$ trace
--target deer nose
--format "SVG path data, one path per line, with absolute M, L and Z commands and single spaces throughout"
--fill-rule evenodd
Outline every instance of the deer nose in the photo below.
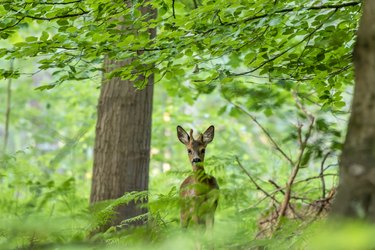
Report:
M 195 158 L 191 161 L 194 163 L 199 162 L 201 162 L 201 159 L 199 158 Z

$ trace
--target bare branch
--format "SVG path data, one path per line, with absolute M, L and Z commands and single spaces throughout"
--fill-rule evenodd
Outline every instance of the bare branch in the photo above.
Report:
M 310 180 L 317 179 L 321 178 L 321 175 L 317 175 L 319 176 L 314 176 L 310 177 L 300 180 L 297 181 L 293 184 L 297 184 L 310 181 Z M 323 174 L 324 177 L 330 176 L 334 176 L 336 177 L 339 175 L 334 173 L 329 173 L 327 174 Z
M 285 192 L 282 190 L 286 188 L 285 187 L 283 188 L 274 181 L 270 179 L 269 178 L 268 182 L 273 185 L 273 186 L 277 188 L 276 190 L 282 194 L 285 195 Z M 310 200 L 310 199 L 303 197 L 295 196 L 291 196 L 291 199 L 300 200 Z
M 199 8 L 198 7 L 198 4 L 196 0 L 193 0 L 194 8 L 195 9 Z
M 285 216 L 288 205 L 290 201 L 291 196 L 292 186 L 299 171 L 304 153 L 309 139 L 311 136 L 312 131 L 314 124 L 315 118 L 310 114 L 308 112 L 302 104 L 300 103 L 298 97 L 296 100 L 297 106 L 304 112 L 305 112 L 310 121 L 308 129 L 303 140 L 302 139 L 302 134 L 301 127 L 299 127 L 299 134 L 300 147 L 299 151 L 300 151 L 296 162 L 289 177 L 286 187 L 286 189 L 284 199 L 282 204 L 280 208 L 280 217 L 277 224 L 277 228 L 279 226 L 280 220 L 281 217 Z
M 322 185 L 322 199 L 325 199 L 326 193 L 326 188 L 324 176 L 324 166 L 325 162 L 330 154 L 332 152 L 327 152 L 329 153 L 326 153 L 321 163 L 320 169 L 320 173 L 319 175 L 321 179 Z
M 257 120 L 248 110 L 240 105 L 234 103 L 228 100 L 228 102 L 235 106 L 235 107 L 243 112 L 248 116 L 249 116 L 252 121 L 261 129 L 273 145 L 277 151 L 281 153 L 285 159 L 290 163 L 288 164 L 294 165 L 293 161 L 291 159 L 281 148 L 276 142 L 270 134 Z
M 308 182 L 308 181 L 321 178 L 321 177 L 319 174 L 318 176 L 314 176 L 310 177 L 300 180 L 294 182 L 294 186 L 296 184 L 304 183 L 302 182 Z M 288 187 L 284 186 L 276 189 L 271 192 L 269 192 L 269 195 L 274 196 L 276 193 L 286 189 Z M 267 199 L 268 197 L 266 196 L 258 201 L 258 202 L 254 204 L 250 207 L 248 209 L 251 209 L 256 207 L 261 203 Z M 336 173 L 327 173 L 329 174 L 324 174 L 324 177 L 330 176 L 334 176 L 336 177 L 339 175 Z M 244 211 L 247 210 L 247 209 L 244 209 Z
M 174 18 L 175 19 L 176 19 L 175 10 L 175 0 L 172 0 L 172 14 Z
M 280 202 L 276 200 L 274 196 L 271 195 L 260 186 L 259 186 L 251 175 L 243 166 L 239 160 L 239 159 L 236 155 L 236 160 L 238 164 L 238 165 L 245 173 L 249 178 L 253 184 L 254 184 L 258 191 L 259 189 L 263 194 L 264 192 L 265 196 L 270 198 L 275 202 L 279 204 Z
M 278 191 L 284 195 L 285 193 L 279 185 L 274 181 L 270 179 L 267 181 L 273 185 L 273 186 L 277 188 Z

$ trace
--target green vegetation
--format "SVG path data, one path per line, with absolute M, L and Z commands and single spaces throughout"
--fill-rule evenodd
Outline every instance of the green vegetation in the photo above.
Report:
M 373 246 L 373 227 L 351 222 L 336 234 L 323 223 L 338 182 L 338 159 L 345 133 L 354 80 L 352 54 L 361 7 L 361 1 L 261 0 L 254 1 L 198 0 L 133 2 L 130 8 L 122 1 L 95 0 L 21 1 L 2 1 L 0 8 L 0 137 L 3 150 L 0 161 L 0 249 L 163 249 L 194 249 L 195 239 L 201 237 L 205 246 L 214 244 L 216 249 L 247 249 L 264 246 L 274 249 L 306 249 L 309 245 L 313 249 L 334 249 L 330 237 L 315 233 L 325 227 L 333 242 L 345 239 L 340 249 L 353 249 L 357 246 Z M 155 74 L 149 192 L 128 193 L 116 200 L 89 206 L 97 102 L 102 75 L 101 65 L 105 56 L 115 60 L 133 59 L 130 65 L 116 70 L 105 76 L 133 80 L 141 92 L 145 84 L 137 76 Z M 178 190 L 181 183 L 191 171 L 185 149 L 176 136 L 176 125 L 182 125 L 186 128 L 203 129 L 215 124 L 215 140 L 207 147 L 205 171 L 217 178 L 220 188 L 220 199 L 215 218 L 214 241 L 208 235 L 180 229 Z M 111 215 L 116 205 L 147 197 L 149 202 L 148 225 L 133 229 L 120 230 L 129 220 L 102 233 L 97 230 Z M 140 12 L 139 7 L 146 4 L 158 10 L 157 18 L 147 21 L 149 16 Z M 149 40 L 148 28 L 157 28 L 157 37 Z M 357 243 L 343 235 L 360 235 Z M 119 32 L 118 25 L 126 25 L 127 30 Z

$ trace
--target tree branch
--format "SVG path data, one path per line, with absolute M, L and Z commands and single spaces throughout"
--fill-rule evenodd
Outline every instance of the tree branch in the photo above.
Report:
M 270 179 L 267 181 L 274 186 L 278 192 L 282 193 L 281 194 L 285 195 L 285 192 L 282 190 L 285 189 L 285 187 L 283 188 L 280 186 L 274 181 Z M 300 200 L 310 200 L 310 199 L 303 197 L 295 196 L 291 196 L 291 199 Z
M 319 175 L 321 179 L 322 185 L 322 199 L 325 199 L 326 193 L 326 188 L 324 176 L 324 166 L 325 162 L 330 154 L 332 152 L 327 152 L 329 153 L 326 153 L 321 163 L 320 169 L 320 173 Z
M 260 19 L 271 16 L 275 14 L 280 14 L 292 12 L 296 12 L 302 10 L 323 10 L 332 9 L 337 10 L 341 8 L 356 6 L 361 4 L 361 1 L 352 1 L 354 2 L 350 2 L 336 5 L 332 4 L 317 6 L 312 6 L 303 8 L 303 7 L 288 8 L 274 11 L 274 12 L 254 16 L 246 18 L 242 20 L 231 22 L 223 23 L 222 26 L 232 26 L 251 21 Z M 212 28 L 200 33 L 206 34 L 211 32 L 215 30 L 217 28 Z
M 48 5 L 67 5 L 77 3 L 83 2 L 83 0 L 75 0 L 77 1 L 65 2 L 39 2 L 35 4 Z
M 44 17 L 34 16 L 22 13 L 12 8 L 11 10 L 15 12 L 21 16 L 21 19 L 19 20 L 23 20 L 24 18 L 28 18 L 32 19 L 39 20 L 51 21 L 57 19 L 61 19 L 75 17 L 84 15 L 89 13 L 89 11 L 86 11 L 81 8 L 78 9 L 82 12 L 78 13 L 73 13 L 71 14 L 67 13 L 63 15 L 60 15 L 52 17 Z M 13 27 L 17 25 L 20 21 L 14 25 L 13 26 Z
M 193 0 L 194 8 L 194 9 L 198 9 L 198 5 L 197 0 Z
M 294 182 L 294 184 L 297 184 L 310 181 L 310 180 L 317 179 L 321 178 L 321 175 L 316 175 L 318 176 L 314 176 L 310 177 Z M 336 176 L 337 178 L 338 174 L 330 173 L 326 174 L 323 174 L 324 177 L 331 176 Z M 284 188 L 285 190 L 285 187 Z
M 274 202 L 279 204 L 279 201 L 278 201 L 271 195 L 261 187 L 258 185 L 254 179 L 250 174 L 243 166 L 239 160 L 239 159 L 236 155 L 236 161 L 238 165 L 245 173 L 249 178 L 254 185 L 255 185 L 256 189 L 261 191 L 261 192 L 265 194 L 265 196 L 271 198 Z
M 0 31 L 4 31 L 4 30 L 12 28 L 16 26 L 22 21 L 26 18 L 24 17 L 22 17 L 19 19 L 13 24 L 9 26 L 7 26 L 5 27 L 0 29 Z
M 175 10 L 175 0 L 172 0 L 172 14 L 174 18 L 175 19 L 176 19 Z
M 286 212 L 291 196 L 292 186 L 299 171 L 301 164 L 302 159 L 307 145 L 307 143 L 311 135 L 314 124 L 315 118 L 310 114 L 309 114 L 305 108 L 300 102 L 298 98 L 296 98 L 296 102 L 298 107 L 306 114 L 310 121 L 309 126 L 304 139 L 302 139 L 302 130 L 300 126 L 298 130 L 300 145 L 300 151 L 296 162 L 289 177 L 286 187 L 286 189 L 284 199 L 280 208 L 280 215 L 276 228 L 280 227 L 279 226 L 281 217 L 285 216 Z
M 45 5 L 67 5 L 77 3 L 83 2 L 83 0 L 74 0 L 76 1 L 66 2 L 32 2 L 32 4 Z M 14 1 L 0 1 L 0 4 L 14 4 Z
M 285 159 L 290 163 L 288 164 L 294 165 L 293 161 L 292 160 L 281 148 L 276 142 L 270 134 L 257 120 L 249 111 L 240 105 L 234 103 L 228 100 L 229 104 L 230 103 L 238 109 L 245 113 L 248 117 L 249 116 L 252 121 L 260 128 L 270 141 L 273 145 L 276 150 L 282 154 Z
M 318 26 L 310 33 L 305 36 L 302 40 L 289 47 L 283 51 L 278 54 L 275 55 L 271 58 L 261 63 L 261 64 L 254 68 L 248 71 L 237 73 L 231 74 L 234 76 L 240 76 L 249 74 L 254 72 L 261 68 L 265 65 L 277 59 L 285 54 L 291 50 L 295 48 L 301 44 L 305 41 L 310 39 L 312 35 L 320 29 L 326 22 L 326 21 L 330 19 L 336 11 L 336 10 L 333 12 L 326 18 L 324 22 L 323 22 Z
M 335 9 L 335 10 L 346 7 L 356 6 L 361 4 L 361 1 L 355 1 L 351 2 L 335 5 L 331 4 L 318 6 L 312 6 L 303 8 L 299 7 L 282 9 L 281 10 L 277 10 L 271 13 L 268 13 L 256 16 L 249 17 L 239 21 L 234 22 L 224 23 L 224 25 L 236 25 L 243 22 L 247 22 L 263 18 L 270 16 L 274 14 L 281 14 L 290 12 L 294 12 L 302 10 L 318 10 Z
M 87 11 L 83 11 L 80 13 L 68 14 L 56 16 L 48 18 L 46 17 L 40 17 L 28 15 L 24 15 L 24 17 L 33 19 L 37 20 L 41 20 L 50 21 L 57 19 L 61 19 L 75 17 L 84 15 L 90 13 Z
M 310 180 L 319 179 L 320 177 L 320 175 L 316 176 L 309 177 L 301 180 L 299 180 L 294 182 L 294 184 L 297 184 L 310 181 Z M 284 186 L 276 189 L 269 193 L 272 196 L 276 194 L 277 192 L 281 192 L 281 191 L 286 189 L 288 187 Z M 254 204 L 249 208 L 254 208 L 256 207 L 262 202 L 268 198 L 269 197 L 265 197 L 261 199 L 256 203 Z M 327 176 L 338 176 L 338 174 L 330 173 L 326 174 L 324 174 L 325 178 Z M 325 169 L 327 169 L 326 167 Z

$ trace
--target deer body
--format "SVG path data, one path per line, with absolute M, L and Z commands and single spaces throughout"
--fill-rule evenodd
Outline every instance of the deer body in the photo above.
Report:
M 198 225 L 202 225 L 208 228 L 212 228 L 214 221 L 214 216 L 218 201 L 218 191 L 219 187 L 215 178 L 212 176 L 205 173 L 203 162 L 204 162 L 205 149 L 208 143 L 212 142 L 214 135 L 214 127 L 210 126 L 203 134 L 202 133 L 196 141 L 193 137 L 193 131 L 190 129 L 190 137 L 182 127 L 178 126 L 177 131 L 178 138 L 187 148 L 189 159 L 192 165 L 193 174 L 186 178 L 180 186 L 180 196 L 181 202 L 180 221 L 182 227 L 187 227 L 191 224 Z

